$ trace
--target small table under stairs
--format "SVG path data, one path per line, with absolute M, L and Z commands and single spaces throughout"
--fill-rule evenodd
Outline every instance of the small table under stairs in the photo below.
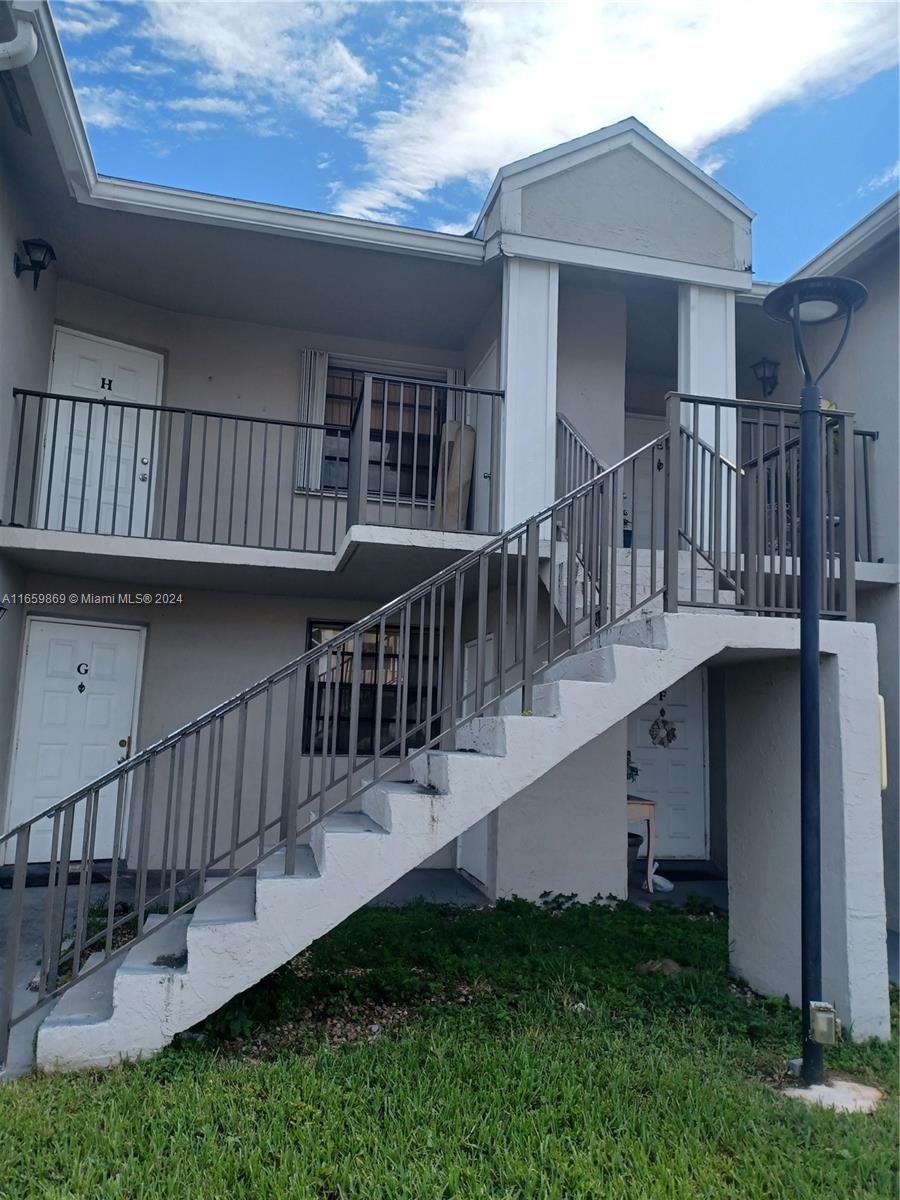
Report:
M 647 821 L 647 858 L 646 879 L 648 892 L 653 893 L 653 869 L 655 853 L 655 846 L 656 824 L 655 817 L 656 801 L 631 795 L 627 795 L 627 821 L 632 822 Z

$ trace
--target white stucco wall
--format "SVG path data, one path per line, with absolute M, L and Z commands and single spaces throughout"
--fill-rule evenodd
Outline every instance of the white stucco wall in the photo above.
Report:
M 897 680 L 900 673 L 900 588 L 894 587 L 858 588 L 857 615 L 859 620 L 872 622 L 877 627 L 878 649 L 879 689 L 885 700 L 885 723 L 888 770 L 888 786 L 882 794 L 882 822 L 887 921 L 890 929 L 900 930 L 900 817 L 900 693 Z
M 756 989 L 770 995 L 788 994 L 795 1005 L 800 1003 L 799 663 L 793 658 L 729 666 L 725 672 L 727 759 L 727 833 L 729 889 L 729 934 L 733 969 Z M 822 866 L 823 992 L 844 1020 L 853 1012 L 854 1037 L 887 1036 L 883 890 L 878 801 L 878 741 L 875 646 L 870 627 L 856 624 L 838 632 L 842 652 L 822 658 Z
M 611 465 L 623 456 L 624 435 L 626 316 L 624 294 L 561 282 L 559 293 L 558 322 L 557 405 L 559 412 L 566 416 L 600 459 Z
M 572 755 L 503 806 L 496 813 L 496 850 L 494 863 L 489 865 L 489 890 L 492 897 L 521 897 L 537 901 L 543 892 L 574 893 L 584 903 L 598 896 L 627 897 L 626 722 L 622 722 Z

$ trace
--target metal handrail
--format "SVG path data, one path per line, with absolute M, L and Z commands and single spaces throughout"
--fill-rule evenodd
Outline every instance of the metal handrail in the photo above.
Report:
M 14 862 L 3 993 L 0 999 L 0 1053 L 13 1025 L 147 936 L 146 918 L 158 907 L 163 925 L 249 868 L 283 850 L 285 875 L 295 871 L 298 841 L 330 815 L 430 747 L 449 747 L 461 725 L 518 691 L 524 711 L 531 708 L 534 685 L 548 665 L 591 641 L 595 634 L 664 594 L 667 569 L 657 563 L 665 532 L 664 503 L 669 439 L 664 435 L 483 546 L 92 781 L 1 837 Z M 44 895 L 43 938 L 36 996 L 24 1009 L 12 1010 L 30 840 L 44 827 L 49 846 L 49 883 Z M 627 483 L 635 494 L 637 478 L 644 478 L 639 535 L 647 547 L 640 579 L 634 554 L 622 560 L 622 496 Z M 102 913 L 89 928 L 90 890 L 95 861 L 111 861 L 110 891 Z M 470 624 L 477 637 L 473 678 L 465 678 L 463 632 Z M 134 910 L 123 916 L 115 906 L 126 872 L 134 878 Z M 113 831 L 111 854 L 102 854 L 97 833 L 101 826 Z M 74 912 L 74 931 L 66 940 L 65 912 Z M 549 588 L 553 599 L 548 614 L 539 594 Z M 563 526 L 570 536 L 564 544 L 551 535 Z M 497 645 L 493 660 L 487 653 L 489 632 Z M 394 667 L 384 668 L 389 638 Z M 100 958 L 82 961 L 92 949 Z
M 563 413 L 557 413 L 556 464 L 556 495 L 563 496 L 574 487 L 608 468 L 608 464 L 595 455 L 585 439 L 570 420 Z
M 319 431 L 346 432 L 348 427 L 342 424 L 263 417 L 254 415 L 179 406 L 150 404 L 103 397 L 91 397 L 14 387 L 12 391 L 13 397 L 33 397 L 51 400 L 110 407 L 120 407 L 157 414 L 161 412 L 181 415 L 190 414 L 195 417 L 211 417 L 219 419 L 241 421 Z

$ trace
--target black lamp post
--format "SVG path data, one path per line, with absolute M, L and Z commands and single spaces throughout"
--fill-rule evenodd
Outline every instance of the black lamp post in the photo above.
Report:
M 800 458 L 800 675 L 801 945 L 803 1045 L 802 1075 L 807 1084 L 823 1083 L 824 1046 L 815 1036 L 811 1007 L 822 1000 L 820 749 L 819 624 L 822 563 L 820 536 L 822 519 L 820 496 L 821 462 L 821 380 L 837 359 L 847 339 L 854 313 L 867 300 L 867 290 L 859 282 L 841 277 L 812 277 L 788 282 L 767 295 L 763 306 L 769 318 L 792 326 L 794 351 L 805 381 L 801 393 Z M 817 375 L 813 373 L 803 338 L 804 327 L 820 325 L 843 320 L 843 328 L 831 356 Z

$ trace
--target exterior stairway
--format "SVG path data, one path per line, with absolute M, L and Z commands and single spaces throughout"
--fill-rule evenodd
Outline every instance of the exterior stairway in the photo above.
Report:
M 0 838 L 12 874 L 0 995 L 0 1056 L 10 1074 L 30 1064 L 50 1070 L 97 1066 L 152 1054 L 308 946 L 413 868 L 694 669 L 726 650 L 796 653 L 796 622 L 725 613 L 713 622 L 705 614 L 733 606 L 734 592 L 710 588 L 707 565 L 681 550 L 668 496 L 682 496 L 667 434 L 568 492 L 550 506 L 107 772 Z M 50 845 L 47 888 L 26 905 L 30 840 L 41 824 Z M 626 551 L 618 545 L 626 487 L 636 514 L 635 539 L 654 551 Z M 110 862 L 110 892 L 100 906 L 91 885 L 98 861 Z M 133 907 L 120 916 L 117 876 L 132 887 Z M 100 812 L 113 833 L 112 852 L 96 838 Z M 704 614 L 674 611 L 703 598 Z M 634 492 L 639 479 L 649 481 L 644 503 Z M 657 557 L 658 532 L 668 529 L 665 548 Z M 385 645 L 390 639 L 394 666 L 386 670 Z M 23 931 L 41 929 L 39 948 Z
M 456 751 L 431 750 L 411 761 L 411 782 L 378 782 L 362 795 L 359 810 L 335 812 L 313 828 L 309 847 L 300 847 L 294 874 L 285 875 L 283 849 L 266 859 L 252 875 L 239 875 L 188 914 L 174 919 L 136 945 L 119 965 L 109 963 L 64 994 L 37 1031 L 36 1066 L 47 1071 L 103 1066 L 152 1054 L 308 946 L 458 835 L 724 647 L 735 620 L 708 622 L 696 615 L 640 617 L 617 625 L 602 636 L 605 643 L 563 659 L 545 671 L 545 680 L 534 688 L 532 714 L 475 717 L 459 729 Z M 737 620 L 747 634 L 758 621 Z

